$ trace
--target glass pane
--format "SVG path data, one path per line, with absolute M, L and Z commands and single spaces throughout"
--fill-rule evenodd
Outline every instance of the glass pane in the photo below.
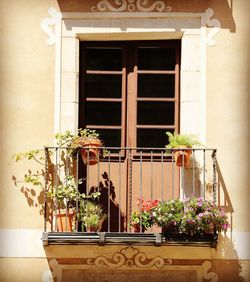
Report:
M 86 105 L 86 124 L 89 125 L 121 125 L 121 103 L 119 102 L 87 102 Z
M 87 48 L 86 51 L 86 69 L 89 70 L 114 70 L 118 71 L 122 70 L 122 49 L 116 48 Z
M 86 97 L 105 98 L 121 98 L 122 92 L 122 76 L 120 75 L 104 75 L 88 74 L 86 77 Z
M 175 48 L 167 47 L 149 47 L 147 48 L 139 48 L 138 51 L 138 69 L 141 70 L 175 70 L 176 50 Z
M 100 137 L 103 142 L 106 148 L 107 147 L 120 147 L 121 145 L 121 130 L 111 129 L 99 129 L 97 130 L 100 135 Z M 114 153 L 113 149 L 111 152 Z
M 138 77 L 138 97 L 159 97 L 174 98 L 175 96 L 175 75 L 149 74 L 139 74 Z
M 146 125 L 174 125 L 175 109 L 175 103 L 173 102 L 155 102 L 149 101 L 145 102 L 139 101 L 137 107 L 137 124 Z
M 144 147 L 161 148 L 165 148 L 165 144 L 166 146 L 168 142 L 168 140 L 167 136 L 165 132 L 168 131 L 165 129 L 137 129 L 137 147 Z

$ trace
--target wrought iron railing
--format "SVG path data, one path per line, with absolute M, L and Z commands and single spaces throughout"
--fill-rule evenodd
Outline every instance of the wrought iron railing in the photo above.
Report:
M 146 234 L 154 234 L 157 243 L 157 234 L 161 233 L 160 227 L 151 226 L 145 232 L 141 223 L 139 233 L 135 234 L 132 224 L 132 214 L 137 211 L 141 219 L 142 201 L 165 200 L 180 198 L 184 199 L 193 195 L 217 202 L 216 149 L 202 148 L 180 150 L 184 153 L 188 151 L 192 152 L 190 162 L 184 166 L 181 162 L 187 158 L 184 154 L 180 155 L 177 161 L 174 156 L 175 150 L 170 150 L 167 154 L 165 148 L 125 148 L 110 147 L 100 148 L 94 161 L 92 148 L 86 148 L 84 162 L 81 157 L 81 150 L 73 152 L 71 148 L 61 147 L 45 147 L 45 194 L 44 217 L 44 234 L 55 234 L 51 237 L 63 234 L 77 241 L 80 235 L 93 240 L 97 235 L 88 230 L 79 216 L 82 198 L 78 197 L 82 193 L 89 197 L 93 193 L 100 195 L 94 200 L 90 200 L 101 207 L 105 215 L 100 230 L 99 243 L 102 239 L 103 233 L 112 237 L 111 241 L 117 242 L 121 238 L 126 241 L 129 235 L 133 233 L 137 239 L 151 240 Z M 55 197 L 56 192 L 60 192 L 60 189 L 73 189 L 77 196 L 72 198 Z M 64 208 L 64 215 L 66 219 L 66 225 L 61 230 L 62 220 L 62 204 Z

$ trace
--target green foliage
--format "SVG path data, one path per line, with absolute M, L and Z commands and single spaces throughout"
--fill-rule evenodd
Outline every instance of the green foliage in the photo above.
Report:
M 99 139 L 99 134 L 94 130 L 89 129 L 85 129 L 79 128 L 81 129 L 78 129 L 77 133 L 73 133 L 72 131 L 68 130 L 63 133 L 59 133 L 55 134 L 55 137 L 57 141 L 57 145 L 59 146 L 72 147 L 74 148 L 79 146 L 78 142 L 81 138 L 90 139 Z
M 151 213 L 147 211 L 141 211 L 141 213 L 138 211 L 134 211 L 131 215 L 131 226 L 142 225 L 142 227 L 146 230 L 152 226 L 153 224 L 153 219 Z
M 168 132 L 166 132 L 166 136 L 167 135 L 169 139 L 169 144 L 165 146 L 168 149 L 178 148 L 178 147 L 183 145 L 191 148 L 192 147 L 195 145 L 201 145 L 200 141 L 198 140 L 196 135 L 188 134 L 179 134 Z
M 20 161 L 24 159 L 30 160 L 34 160 L 40 163 L 43 161 L 44 161 L 44 150 L 40 150 L 36 149 L 34 150 L 30 150 L 26 152 L 23 152 L 15 154 L 11 157 L 17 162 Z
M 68 147 L 67 150 L 70 155 L 74 158 L 76 158 L 77 154 L 82 147 L 83 140 L 87 142 L 88 140 L 95 139 L 100 140 L 99 133 L 96 132 L 96 130 L 86 129 L 79 128 L 81 129 L 78 129 L 77 133 L 73 133 L 72 131 L 68 130 L 63 133 L 59 133 L 55 134 L 55 138 L 57 141 L 57 145 L 63 147 Z M 108 153 L 106 152 L 108 151 L 104 150 L 103 149 L 103 155 Z
M 89 195 L 87 195 L 84 193 L 80 193 L 78 189 L 78 184 L 82 184 L 82 179 L 80 179 L 76 182 L 74 177 L 72 176 L 67 176 L 64 181 L 64 182 L 59 185 L 55 187 L 51 190 L 47 192 L 47 197 L 51 199 L 56 203 L 58 207 L 63 208 L 70 207 L 74 207 L 76 206 L 76 202 L 80 202 L 80 206 L 86 199 L 95 199 L 99 197 L 100 193 L 98 192 L 93 193 Z
M 184 211 L 184 206 L 183 202 L 179 199 L 175 199 L 177 200 L 165 201 L 159 202 L 158 204 L 152 211 L 154 222 L 159 226 L 170 228 L 174 230 L 178 229 L 180 226 Z
M 86 199 L 80 202 L 79 213 L 79 219 L 82 223 L 82 228 L 83 230 L 83 226 L 93 228 L 97 228 L 102 220 L 104 220 L 106 216 L 103 212 L 103 211 L 100 205 L 96 202 L 90 199 Z

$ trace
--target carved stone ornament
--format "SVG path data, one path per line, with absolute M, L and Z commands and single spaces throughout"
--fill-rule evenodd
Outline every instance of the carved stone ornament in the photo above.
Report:
M 97 267 L 115 268 L 119 268 L 123 266 L 125 266 L 131 268 L 152 268 L 150 267 L 162 268 L 166 265 L 168 265 L 172 264 L 172 260 L 170 259 L 165 259 L 161 257 L 157 256 L 152 259 L 148 258 L 146 254 L 142 252 L 139 251 L 139 249 L 132 247 L 127 247 L 121 250 L 121 251 L 114 254 L 113 255 L 111 259 L 104 256 L 99 256 L 95 258 L 91 258 L 87 260 L 87 264 L 89 265 L 93 265 Z
M 127 10 L 130 12 L 136 12 L 134 11 L 145 12 L 169 12 L 172 10 L 172 6 L 166 6 L 165 2 L 159 0 L 155 1 L 143 0 L 113 0 L 115 1 L 109 0 L 99 0 L 96 5 L 95 5 L 91 7 L 91 11 L 96 12 L 123 12 Z

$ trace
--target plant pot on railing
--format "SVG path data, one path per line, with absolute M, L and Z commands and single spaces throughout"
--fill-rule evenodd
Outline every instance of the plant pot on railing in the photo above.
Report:
M 80 151 L 81 156 L 83 160 L 84 164 L 93 165 L 97 164 L 99 161 L 100 147 L 102 147 L 102 142 L 98 139 L 91 138 L 87 139 L 84 138 L 79 140 L 78 143 L 82 148 Z
M 181 167 L 184 166 L 184 167 L 189 165 L 189 162 L 192 152 L 191 148 L 195 145 L 201 145 L 201 144 L 195 135 L 187 134 L 179 134 L 168 132 L 166 132 L 168 139 L 169 143 L 166 147 L 168 153 L 173 153 L 176 164 L 176 165 Z
M 185 167 L 189 166 L 190 160 L 190 158 L 192 154 L 192 150 L 188 149 L 189 150 L 185 150 L 189 147 L 182 145 L 184 146 L 179 146 L 178 149 L 174 149 L 173 152 L 176 165 L 180 167 Z
M 98 163 L 100 150 L 99 148 L 103 146 L 103 144 L 100 140 L 99 135 L 95 130 L 85 128 L 85 129 L 79 128 L 76 134 L 68 130 L 64 133 L 60 133 L 56 134 L 57 143 L 59 146 L 63 146 L 68 147 L 68 151 L 72 157 L 76 158 L 78 152 L 80 151 L 84 164 L 93 165 L 97 163 Z

